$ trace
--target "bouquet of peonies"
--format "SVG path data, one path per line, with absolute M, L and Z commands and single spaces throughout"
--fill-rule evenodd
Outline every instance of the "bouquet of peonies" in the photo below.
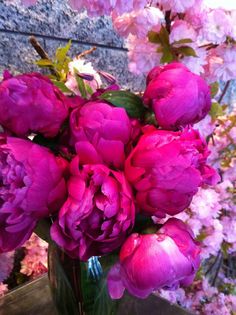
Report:
M 71 62 L 66 55 L 70 45 L 57 51 L 57 61 L 39 60 L 38 65 L 49 67 L 52 73 L 48 78 L 36 72 L 13 76 L 6 71 L 0 86 L 0 123 L 3 129 L 0 138 L 0 172 L 1 176 L 0 201 L 0 253 L 9 252 L 21 246 L 35 231 L 50 242 L 54 242 L 72 259 L 90 263 L 97 257 L 104 256 L 103 261 L 112 256 L 112 265 L 107 276 L 107 286 L 111 299 L 121 299 L 125 289 L 134 296 L 144 298 L 158 289 L 172 289 L 191 284 L 200 264 L 200 243 L 194 239 L 193 231 L 179 219 L 171 217 L 187 209 L 199 188 L 217 184 L 221 178 L 207 162 L 209 152 L 206 141 L 193 126 L 207 115 L 211 107 L 210 89 L 203 79 L 178 62 L 156 67 L 149 72 L 143 96 L 120 89 L 111 75 L 86 68 L 87 72 L 82 72 L 83 61 L 80 57 Z M 105 87 L 102 83 L 102 78 L 111 84 Z

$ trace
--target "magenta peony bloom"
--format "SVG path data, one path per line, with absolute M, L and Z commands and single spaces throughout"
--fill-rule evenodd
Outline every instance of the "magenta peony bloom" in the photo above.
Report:
M 154 110 L 158 124 L 163 128 L 169 130 L 175 130 L 181 127 L 196 123 L 203 119 L 210 110 L 211 104 L 210 89 L 204 80 L 199 76 L 191 72 L 187 67 L 180 63 L 175 62 L 165 66 L 157 67 L 151 70 L 147 78 L 147 86 L 144 95 L 144 102 Z
M 51 232 L 52 239 L 68 253 L 71 257 L 80 259 L 84 262 L 91 257 L 105 254 L 111 252 L 122 244 L 125 238 L 132 228 L 134 223 L 135 211 L 131 190 L 124 177 L 123 173 L 110 170 L 105 165 L 84 165 L 82 170 L 79 170 L 79 161 L 77 156 L 71 161 L 71 177 L 68 183 L 69 196 L 60 211 L 58 220 L 52 225 Z
M 34 143 L 26 140 L 9 137 L 5 139 L 1 138 L 0 151 L 0 179 L 1 183 L 0 192 L 0 253 L 12 250 L 20 246 L 29 238 L 39 219 L 48 216 L 50 213 L 59 209 L 65 200 L 66 194 L 66 186 L 63 177 L 64 166 L 60 159 L 59 162 L 49 150 Z
M 165 216 L 165 214 L 174 215 L 182 211 L 189 206 L 193 196 L 197 193 L 198 187 L 204 184 L 215 185 L 219 180 L 219 175 L 211 167 L 206 164 L 207 157 L 209 153 L 205 140 L 201 138 L 198 131 L 191 129 L 186 129 L 181 132 L 166 131 L 153 128 L 147 128 L 146 133 L 140 139 L 137 145 L 131 153 L 125 163 L 125 173 L 126 177 L 133 185 L 137 192 L 136 197 L 137 203 L 141 211 L 149 215 L 155 215 L 161 217 Z
M 57 135 L 61 126 L 67 117 L 70 103 L 64 95 L 60 91 L 48 78 L 38 73 L 29 73 L 13 77 L 6 74 L 4 79 L 0 84 L 0 125 L 7 129 L 19 137 L 24 137 L 32 132 L 41 134 L 47 137 L 53 137 Z
M 113 107 L 105 102 L 99 101 L 92 102 L 89 102 L 80 108 L 74 110 L 71 115 L 70 120 L 71 140 L 71 144 L 75 145 L 76 151 L 80 158 L 80 163 L 85 164 L 91 164 L 89 163 L 98 164 L 103 163 L 120 168 L 122 167 L 125 159 L 125 145 L 129 142 L 131 135 L 131 122 L 125 110 L 126 109 Z
M 176 288 L 180 285 L 187 285 L 191 283 L 200 264 L 200 257 L 199 259 L 200 248 L 199 243 L 194 240 L 192 231 L 180 220 L 174 218 L 168 220 L 159 231 L 154 234 L 141 235 L 136 233 L 133 234 L 126 240 L 121 249 L 119 262 L 111 269 L 108 275 L 108 288 L 111 298 L 118 299 L 122 297 L 125 289 L 131 294 L 140 298 L 145 298 L 154 291 L 161 288 L 168 289 L 172 289 Z

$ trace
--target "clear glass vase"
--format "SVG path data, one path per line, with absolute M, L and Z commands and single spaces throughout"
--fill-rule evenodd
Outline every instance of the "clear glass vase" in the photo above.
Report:
M 71 258 L 57 246 L 54 244 L 50 244 L 48 251 L 48 274 L 53 300 L 59 315 L 113 315 L 117 314 L 117 310 L 118 302 L 111 299 L 108 294 L 106 283 L 106 277 L 108 269 L 104 266 L 103 272 L 96 272 L 96 265 L 91 267 L 92 262 L 86 263 Z M 108 256 L 104 260 L 106 265 L 112 263 L 112 259 Z
M 191 315 L 188 312 L 156 296 L 152 295 L 145 299 L 139 299 L 131 296 L 126 292 L 121 300 L 112 300 L 108 294 L 106 281 L 107 273 L 118 257 L 113 255 L 109 255 L 101 258 L 100 261 L 103 273 L 96 269 L 96 265 L 91 267 L 91 263 L 85 263 L 71 258 L 67 255 L 58 247 L 54 244 L 50 244 L 48 252 L 48 272 L 51 290 L 54 302 L 59 315 L 173 315 Z

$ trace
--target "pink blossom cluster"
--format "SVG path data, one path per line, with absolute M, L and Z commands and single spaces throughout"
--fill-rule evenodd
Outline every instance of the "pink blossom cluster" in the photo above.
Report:
M 151 127 L 130 118 L 123 107 L 114 107 L 108 102 L 100 99 L 102 92 L 100 74 L 78 57 L 70 63 L 66 86 L 78 96 L 70 100 L 51 85 L 50 81 L 37 74 L 12 77 L 6 72 L 1 88 L 0 111 L 7 112 L 6 119 L 1 121 L 5 132 L 14 136 L 1 138 L 1 166 L 5 186 L 1 191 L 4 204 L 1 219 L 6 233 L 0 233 L 0 245 L 4 251 L 20 246 L 31 233 L 38 220 L 44 216 L 52 216 L 54 222 L 51 229 L 51 238 L 72 257 L 87 261 L 92 255 L 106 255 L 120 247 L 119 259 L 108 274 L 108 290 L 113 299 L 121 298 L 125 290 L 141 299 L 160 288 L 174 289 L 191 283 L 199 266 L 199 257 L 210 259 L 222 251 L 230 256 L 236 249 L 236 213 L 235 200 L 236 164 L 234 147 L 236 138 L 235 113 L 213 121 L 208 113 L 211 106 L 209 88 L 203 79 L 196 74 L 201 73 L 209 82 L 228 81 L 236 77 L 236 50 L 235 46 L 236 32 L 234 25 L 235 11 L 229 11 L 222 8 L 209 8 L 204 1 L 196 0 L 186 1 L 162 0 L 156 5 L 147 1 L 75 1 L 69 1 L 74 10 L 86 9 L 89 15 L 96 16 L 102 14 L 111 15 L 114 27 L 119 34 L 127 39 L 130 70 L 136 73 L 146 73 L 152 68 L 147 77 L 147 86 L 143 96 L 143 102 L 154 114 L 159 127 Z M 190 290 L 162 291 L 161 295 L 173 302 L 177 302 L 199 314 L 230 314 L 231 310 L 235 311 L 235 296 L 224 294 L 204 280 L 195 281 Z M 70 158 L 69 167 L 64 159 L 54 159 L 39 146 L 33 147 L 14 138 L 27 136 L 32 132 L 39 133 L 49 138 L 59 134 L 59 149 Z M 46 269 L 45 262 L 37 264 L 40 255 L 45 258 L 46 248 L 34 235 L 26 244 L 28 253 L 22 263 L 22 272 L 33 277 Z M 132 232 L 137 213 L 156 217 L 155 221 L 165 223 L 156 232 L 145 235 Z M 43 174 L 48 174 L 47 163 L 58 174 L 57 179 L 53 176 L 46 187 L 43 176 L 37 180 L 34 153 L 46 158 L 42 164 Z M 25 195 L 32 196 L 34 206 L 41 186 L 45 184 L 44 201 L 33 213 L 22 200 Z M 85 78 L 90 90 L 90 99 L 84 99 L 78 84 L 78 78 Z M 222 182 L 214 188 L 208 186 L 216 184 L 219 178 L 215 172 L 206 162 L 211 149 L 212 153 L 209 159 L 221 174 Z M 9 248 L 4 247 L 6 234 L 12 236 L 13 231 L 19 233 L 18 244 L 12 239 Z M 165 54 L 181 61 L 162 66 L 157 65 L 168 62 Z M 22 158 L 23 144 L 29 147 L 29 160 Z M 18 120 L 22 103 L 28 110 L 26 116 Z M 68 130 L 60 135 L 60 131 L 66 118 L 69 122 Z M 199 132 L 188 125 L 193 125 L 209 141 L 208 145 Z M 6 191 L 17 194 L 15 199 L 9 198 Z M 202 241 L 201 247 L 194 237 Z M 168 218 L 174 214 L 178 219 Z M 108 92 L 118 87 L 109 87 Z M 57 203 L 60 194 L 64 197 Z
M 236 240 L 236 214 L 235 191 L 236 176 L 235 141 L 236 132 L 235 105 L 229 114 L 219 117 L 217 121 L 214 121 L 208 116 L 197 125 L 204 135 L 209 138 L 209 147 L 212 153 L 210 158 L 212 162 L 220 171 L 222 175 L 222 182 L 213 188 L 201 188 L 193 198 L 192 202 L 188 210 L 177 215 L 178 218 L 188 223 L 197 238 L 202 241 L 201 257 L 207 262 L 207 269 L 212 267 L 212 262 L 216 262 L 220 251 L 234 260 L 236 248 L 235 246 Z M 211 286 L 205 277 L 204 272 L 199 274 L 192 286 L 186 289 L 180 288 L 175 291 L 167 291 L 161 290 L 160 295 L 171 302 L 176 303 L 192 311 L 196 314 L 225 314 L 230 315 L 235 312 L 236 304 L 236 299 L 234 291 L 235 285 L 235 279 L 229 276 L 227 278 L 224 267 L 219 272 L 218 276 L 214 274 L 216 284 Z M 233 289 L 228 293 L 230 287 Z M 226 265 L 229 270 L 230 265 Z
M 29 240 L 27 240 L 23 246 L 25 253 L 24 259 L 21 262 L 21 268 L 20 273 L 27 275 L 31 280 L 41 275 L 45 274 L 47 271 L 47 255 L 48 243 L 39 238 L 36 234 L 33 233 Z M 13 266 L 14 262 L 14 257 L 15 251 L 6 253 L 0 254 L 0 297 L 8 292 L 8 285 L 2 282 L 2 281 L 7 279 L 11 272 L 14 272 Z
M 21 262 L 21 268 L 20 272 L 28 276 L 32 279 L 33 279 L 47 272 L 47 255 L 48 243 L 39 238 L 35 233 L 33 233 L 29 240 L 28 239 L 24 245 L 25 252 L 25 256 L 23 260 Z
M 203 258 L 208 258 L 213 255 L 214 257 L 221 249 L 224 243 L 228 243 L 228 253 L 234 253 L 236 249 L 235 245 L 236 239 L 236 208 L 234 196 L 235 192 L 236 174 L 235 170 L 236 166 L 235 152 L 233 148 L 235 141 L 236 130 L 235 125 L 235 114 L 234 111 L 230 114 L 219 118 L 218 126 L 209 120 L 202 121 L 198 125 L 204 131 L 206 136 L 212 135 L 214 140 L 210 139 L 209 147 L 212 152 L 210 159 L 212 163 L 219 169 L 222 175 L 222 182 L 214 188 L 201 188 L 194 197 L 188 212 L 179 214 L 178 217 L 185 221 L 190 225 L 194 232 L 203 242 L 203 248 L 201 254 Z M 228 128 L 227 132 L 224 131 Z
M 236 311 L 236 296 L 232 294 L 226 294 L 222 292 L 219 292 L 217 288 L 210 285 L 207 279 L 203 279 L 202 281 L 196 281 L 185 293 L 185 290 L 181 288 L 175 291 L 167 291 L 161 290 L 160 295 L 161 296 L 173 303 L 179 304 L 183 307 L 188 309 L 198 315 L 204 314 L 205 315 L 209 315 L 214 314 L 219 315 L 223 314 L 226 315 L 230 315 Z
M 153 67 L 162 63 L 160 50 L 168 48 L 161 40 L 152 45 L 148 40 L 148 32 L 151 31 L 159 32 L 163 25 L 169 33 L 169 40 L 168 44 L 172 51 L 182 47 L 190 47 L 191 51 L 195 51 L 194 55 L 189 52 L 174 54 L 173 56 L 189 67 L 195 73 L 204 75 L 206 79 L 212 82 L 221 80 L 226 81 L 236 78 L 235 58 L 236 54 L 235 42 L 236 36 L 236 28 L 235 23 L 236 11 L 234 6 L 232 10 L 227 4 L 222 3 L 217 6 L 213 5 L 210 1 L 196 0 L 183 1 L 179 0 L 162 0 L 157 3 L 146 0 L 135 0 L 123 1 L 125 0 L 107 1 L 100 0 L 94 1 L 80 0 L 69 0 L 69 3 L 72 8 L 78 11 L 86 9 L 89 16 L 94 17 L 104 15 L 110 15 L 112 18 L 114 29 L 122 36 L 127 39 L 128 54 L 130 63 L 129 66 L 130 71 L 138 74 L 147 73 Z M 21 0 L 26 6 L 33 5 L 38 1 L 34 0 Z
M 7 252 L 9 253 L 4 253 L 0 254 L 0 282 L 6 280 L 12 270 L 13 266 L 14 258 L 14 252 Z

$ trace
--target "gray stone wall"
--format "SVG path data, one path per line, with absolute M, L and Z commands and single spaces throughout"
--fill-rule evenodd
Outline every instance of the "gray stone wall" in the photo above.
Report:
M 0 0 L 0 77 L 3 69 L 8 69 L 14 73 L 39 70 L 33 63 L 38 57 L 28 41 L 30 35 L 35 35 L 38 40 L 51 56 L 57 47 L 66 43 L 70 39 L 74 40 L 70 54 L 74 56 L 93 46 L 97 46 L 97 50 L 86 57 L 98 69 L 109 72 L 115 76 L 122 87 L 138 91 L 144 89 L 144 76 L 136 76 L 128 71 L 128 65 L 127 52 L 123 41 L 112 28 L 112 24 L 109 18 L 103 17 L 94 19 L 88 18 L 85 13 L 78 13 L 72 10 L 68 5 L 66 0 L 39 0 L 37 5 L 29 8 L 25 8 L 20 5 L 11 4 L 11 0 Z M 232 83 L 224 101 L 236 102 L 236 85 Z
M 75 12 L 67 5 L 66 0 L 42 0 L 35 6 L 29 8 L 25 8 L 20 5 L 11 4 L 9 0 L 0 0 L 0 74 L 5 68 L 10 69 L 13 73 L 30 71 L 39 69 L 34 65 L 34 61 L 39 58 L 28 41 L 29 36 L 34 34 L 38 40 L 51 56 L 57 47 L 66 43 L 70 39 L 74 40 L 71 51 L 71 56 L 78 54 L 94 45 L 98 49 L 86 58 L 94 64 L 97 69 L 106 71 L 111 73 L 117 77 L 119 83 L 124 87 L 136 90 L 142 89 L 144 85 L 144 78 L 133 75 L 128 70 L 127 50 L 125 49 L 123 40 L 119 37 L 113 29 L 111 22 L 108 18 L 102 17 L 94 19 L 88 18 L 85 13 L 79 14 Z

